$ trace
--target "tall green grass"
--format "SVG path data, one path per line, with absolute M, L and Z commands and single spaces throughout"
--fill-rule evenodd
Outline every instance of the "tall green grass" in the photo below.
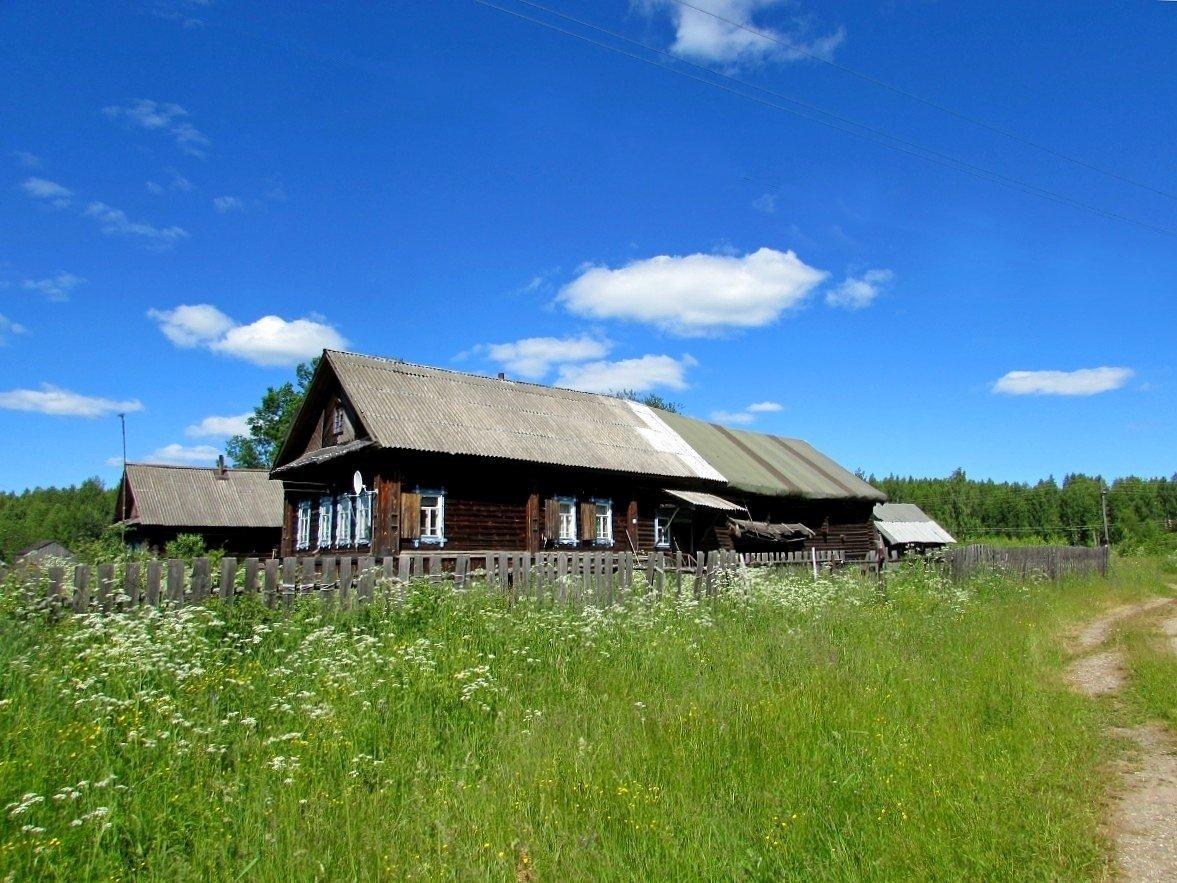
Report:
M 991 578 L 958 588 L 916 568 L 890 578 L 885 590 L 849 578 L 763 577 L 714 601 L 636 599 L 613 610 L 566 610 L 417 585 L 399 605 L 324 615 L 313 605 L 282 616 L 250 603 L 58 620 L 28 612 L 12 587 L 0 600 L 0 875 L 62 879 L 697 879 L 1096 878 L 1108 869 L 1099 830 L 1101 743 L 1097 708 L 1061 687 L 1059 626 L 1101 602 L 1107 584 L 1018 585 Z

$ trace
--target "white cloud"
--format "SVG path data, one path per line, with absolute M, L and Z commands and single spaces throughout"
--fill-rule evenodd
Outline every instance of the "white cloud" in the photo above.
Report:
M 7 344 L 9 338 L 28 333 L 26 327 L 9 319 L 0 313 L 0 347 Z
M 194 189 L 194 184 L 188 179 L 173 169 L 165 169 L 169 176 L 169 181 L 166 186 L 151 180 L 144 183 L 148 191 L 156 195 L 160 195 L 169 190 L 188 192 Z
M 189 465 L 215 462 L 220 453 L 216 447 L 209 445 L 186 446 L 176 443 L 171 443 L 154 451 L 146 458 L 146 462 L 169 465 Z
M 11 151 L 11 156 L 17 160 L 20 164 L 26 168 L 39 168 L 43 165 L 43 161 L 41 157 L 30 152 L 17 150 L 18 151 Z
M 769 401 L 762 401 L 749 404 L 742 410 L 737 411 L 719 410 L 711 412 L 710 419 L 715 422 L 727 424 L 746 425 L 753 423 L 760 414 L 779 412 L 783 410 L 783 406 L 777 402 Z
M 248 419 L 252 416 L 251 412 L 234 416 L 208 416 L 196 424 L 188 426 L 185 431 L 185 435 L 190 438 L 208 438 L 227 437 L 237 435 L 247 435 L 249 432 Z
M 894 273 L 888 269 L 872 269 L 857 277 L 848 277 L 837 287 L 826 294 L 826 305 L 854 310 L 860 309 L 870 305 L 887 287 L 894 280 Z
M 55 207 L 62 208 L 67 206 L 72 202 L 73 191 L 57 182 L 39 177 L 30 177 L 20 184 L 25 193 L 34 198 L 44 200 L 48 202 Z
M 120 401 L 83 395 L 45 383 L 38 390 L 18 389 L 0 393 L 0 408 L 9 410 L 40 413 L 57 416 L 72 416 L 95 418 L 117 413 L 143 410 L 143 405 L 137 400 Z
M 56 276 L 40 279 L 25 279 L 22 284 L 25 289 L 39 292 L 51 300 L 56 301 L 64 301 L 68 300 L 73 290 L 87 281 L 83 278 L 61 270 Z
M 160 227 L 144 222 L 134 222 L 129 219 L 125 212 L 101 202 L 91 202 L 83 214 L 98 221 L 103 232 L 109 235 L 125 235 L 138 236 L 155 241 L 158 245 L 168 246 L 179 240 L 189 237 L 187 231 L 178 226 Z
M 232 319 L 210 304 L 198 304 L 196 305 L 182 305 L 170 310 L 150 309 L 146 315 L 158 322 L 161 330 L 172 343 L 183 348 L 191 348 L 203 344 L 208 344 L 222 337 L 236 324 Z
M 810 24 L 802 19 L 793 18 L 791 30 L 786 31 L 757 22 L 754 17 L 760 13 L 790 6 L 789 0 L 694 0 L 693 5 L 701 8 L 696 9 L 667 0 L 639 0 L 639 4 L 649 11 L 662 10 L 668 12 L 676 32 L 670 51 L 695 61 L 720 63 L 727 66 L 750 65 L 768 61 L 793 61 L 814 55 L 828 60 L 846 37 L 842 27 L 824 35 L 814 36 Z
M 511 374 L 533 380 L 542 378 L 557 364 L 567 364 L 602 358 L 610 353 L 612 342 L 586 335 L 575 337 L 558 338 L 552 337 L 539 337 L 522 339 L 515 342 L 477 345 L 473 350 L 484 354 Z
M 562 289 L 558 299 L 573 313 L 604 319 L 622 319 L 644 322 L 683 336 L 701 336 L 729 329 L 760 327 L 775 321 L 786 309 L 799 305 L 828 274 L 803 263 L 792 251 L 782 252 L 766 247 L 744 256 L 705 254 L 699 253 L 683 256 L 662 255 L 635 261 L 621 268 L 589 267 Z
M 752 202 L 752 207 L 759 211 L 769 214 L 775 213 L 777 206 L 776 202 L 777 198 L 776 194 L 770 193 L 765 193 Z
M 755 419 L 755 415 L 746 411 L 730 411 L 719 410 L 711 412 L 709 416 L 710 420 L 717 423 L 743 425 L 751 424 Z
M 1044 370 L 1034 371 L 1010 371 L 994 383 L 992 392 L 1013 395 L 1043 395 L 1088 396 L 1121 388 L 1136 374 L 1131 368 L 1102 366 L 1097 368 L 1080 369 L 1072 371 Z
M 263 366 L 287 366 L 318 356 L 323 349 L 343 349 L 347 341 L 330 325 L 306 318 L 288 321 L 272 314 L 261 318 L 250 324 L 235 326 L 221 339 L 209 344 L 212 350 Z
M 218 212 L 223 213 L 238 211 L 243 211 L 245 207 L 244 203 L 239 197 L 225 195 L 213 198 L 213 205 Z
M 147 99 L 138 99 L 124 106 L 112 106 L 104 108 L 103 112 L 112 119 L 122 118 L 139 127 L 149 131 L 163 131 L 169 133 L 182 151 L 190 155 L 203 158 L 206 154 L 205 149 L 210 143 L 207 137 L 187 121 L 188 113 L 183 107 L 175 103 L 159 102 Z
M 679 360 L 667 355 L 646 355 L 641 357 L 612 361 L 597 361 L 571 365 L 561 365 L 556 382 L 557 386 L 585 391 L 606 393 L 623 390 L 646 392 L 656 388 L 686 389 L 685 372 L 698 362 L 687 354 Z
M 272 315 L 263 316 L 251 324 L 239 324 L 211 304 L 180 305 L 172 310 L 150 309 L 147 315 L 158 323 L 165 336 L 178 346 L 188 348 L 203 346 L 213 351 L 245 360 L 260 366 L 288 366 L 319 355 L 323 349 L 343 349 L 348 343 L 333 327 L 315 318 L 288 320 Z

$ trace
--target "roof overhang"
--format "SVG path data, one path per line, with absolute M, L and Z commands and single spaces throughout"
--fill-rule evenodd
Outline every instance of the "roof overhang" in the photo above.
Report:
M 283 475 L 308 465 L 319 464 L 337 459 L 357 451 L 373 446 L 374 442 L 367 439 L 358 439 L 340 445 L 325 447 L 307 454 L 284 465 L 275 468 L 269 472 L 271 476 Z
M 803 524 L 797 523 L 777 523 L 745 520 L 729 518 L 729 524 L 735 537 L 740 538 L 744 537 L 769 542 L 777 542 L 781 543 L 806 539 L 815 535 L 814 531 Z
M 734 503 L 712 494 L 701 492 L 670 489 L 664 489 L 665 493 L 681 501 L 699 508 L 705 508 L 729 512 L 746 512 L 745 507 Z

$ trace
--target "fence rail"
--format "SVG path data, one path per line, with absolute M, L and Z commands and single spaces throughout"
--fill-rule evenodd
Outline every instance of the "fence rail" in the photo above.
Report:
M 1054 580 L 1073 575 L 1095 575 L 1106 576 L 1110 560 L 1110 551 L 1108 546 L 1094 547 L 1077 546 L 1007 547 L 973 544 L 954 547 L 947 551 L 946 560 L 952 577 L 957 580 L 964 580 L 983 570 L 997 570 L 1026 579 L 1034 574 Z
M 697 597 L 712 597 L 746 568 L 783 567 L 811 569 L 816 577 L 818 570 L 848 565 L 843 552 L 810 550 L 806 552 L 741 554 L 729 551 L 711 551 L 695 557 L 683 553 L 581 552 L 408 552 L 386 557 L 291 557 L 277 559 L 222 557 L 215 573 L 209 558 L 133 561 L 120 568 L 113 564 L 62 566 L 18 566 L 21 582 L 30 592 L 63 609 L 108 611 L 160 605 L 183 606 L 215 596 L 230 604 L 241 596 L 255 596 L 272 606 L 289 606 L 300 596 L 317 595 L 326 604 L 350 605 L 372 601 L 378 593 L 399 595 L 400 588 L 414 580 L 444 582 L 464 590 L 479 581 L 513 599 L 529 596 L 561 602 L 610 604 L 635 591 L 690 593 Z
M 528 597 L 570 603 L 611 604 L 636 591 L 689 593 L 697 597 L 712 597 L 744 577 L 748 568 L 790 568 L 811 571 L 815 578 L 822 569 L 856 568 L 872 572 L 879 566 L 874 553 L 861 560 L 848 560 L 844 552 L 811 550 L 774 553 L 741 553 L 719 550 L 692 556 L 681 553 L 586 552 L 416 551 L 385 557 L 221 558 L 215 574 L 209 558 L 132 561 L 121 567 L 112 564 L 38 567 L 18 565 L 21 582 L 30 592 L 63 609 L 109 611 L 161 605 L 182 606 L 216 596 L 228 604 L 243 596 L 256 596 L 269 605 L 291 606 L 297 597 L 319 596 L 326 605 L 350 606 L 395 594 L 414 579 L 443 582 L 463 590 L 478 582 L 513 599 Z M 949 549 L 944 560 L 951 576 L 961 581 L 985 569 L 998 569 L 1025 578 L 1038 573 L 1054 579 L 1069 575 L 1107 574 L 1107 548 L 1067 547 L 1011 548 L 971 545 Z

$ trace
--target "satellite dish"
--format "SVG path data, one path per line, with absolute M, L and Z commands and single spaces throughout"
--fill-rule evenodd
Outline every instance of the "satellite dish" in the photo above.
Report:
M 360 494 L 364 489 L 364 485 L 360 471 L 357 470 L 353 476 L 353 489 L 356 494 Z

